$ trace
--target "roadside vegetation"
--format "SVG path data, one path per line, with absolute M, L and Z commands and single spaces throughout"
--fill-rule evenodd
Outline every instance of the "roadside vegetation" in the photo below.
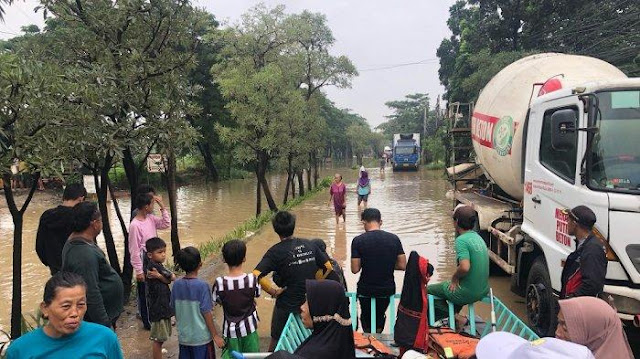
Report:
M 182 0 L 96 2 L 81 0 L 71 2 L 42 0 L 38 12 L 46 16 L 46 27 L 25 26 L 21 35 L 0 43 L 0 176 L 3 180 L 3 193 L 14 222 L 11 334 L 12 339 L 21 335 L 22 239 L 23 219 L 41 177 L 58 184 L 81 181 L 81 174 L 93 176 L 104 227 L 105 246 L 111 266 L 120 274 L 129 295 L 132 273 L 126 240 L 130 208 L 120 208 L 115 191 L 127 191 L 133 199 L 139 184 L 150 182 L 166 188 L 172 219 L 171 248 L 180 247 L 176 192 L 178 186 L 196 181 L 216 181 L 233 178 L 256 178 L 256 221 L 245 225 L 246 231 L 257 226 L 278 209 L 286 208 L 320 187 L 319 168 L 326 158 L 351 163 L 352 158 L 382 150 L 365 118 L 346 109 L 337 108 L 322 92 L 329 86 L 348 88 L 358 71 L 347 57 L 331 53 L 335 40 L 323 14 L 310 12 L 290 13 L 283 6 L 267 7 L 261 4 L 247 12 L 237 24 L 222 28 L 214 16 Z M 15 160 L 25 164 L 22 174 L 30 178 L 25 202 L 17 204 L 11 184 L 11 166 Z M 283 198 L 274 198 L 266 176 L 267 172 L 287 172 L 289 182 Z M 164 173 L 148 173 L 146 166 L 149 154 L 162 154 Z M 113 198 L 120 228 L 110 228 L 107 194 Z M 125 240 L 123 258 L 117 254 L 113 231 L 121 231 Z M 11 5 L 12 1 L 0 1 L 0 10 Z M 263 214 L 263 200 L 270 211 Z

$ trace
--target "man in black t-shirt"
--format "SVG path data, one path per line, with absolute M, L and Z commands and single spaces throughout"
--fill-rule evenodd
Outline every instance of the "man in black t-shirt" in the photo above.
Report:
M 400 239 L 395 235 L 380 229 L 382 223 L 380 211 L 374 208 L 367 208 L 362 213 L 361 218 L 366 232 L 354 238 L 351 247 L 351 271 L 355 274 L 362 271 L 357 287 L 357 292 L 362 312 L 360 319 L 364 332 L 371 332 L 371 298 L 376 298 L 376 332 L 381 333 L 384 328 L 386 318 L 385 313 L 389 303 L 389 297 L 395 293 L 394 270 L 406 270 L 406 257 Z
M 325 278 L 332 270 L 332 266 L 327 255 L 309 240 L 294 238 L 293 235 L 295 227 L 295 216 L 288 212 L 278 212 L 272 221 L 274 230 L 279 236 L 281 241 L 270 248 L 266 253 L 253 271 L 264 291 L 277 298 L 273 313 L 271 327 L 271 340 L 269 351 L 273 351 L 279 339 L 290 313 L 300 313 L 300 307 L 305 301 L 307 279 L 316 279 L 315 274 L 319 268 L 324 269 Z M 266 275 L 274 271 L 278 276 L 281 288 L 276 287 Z

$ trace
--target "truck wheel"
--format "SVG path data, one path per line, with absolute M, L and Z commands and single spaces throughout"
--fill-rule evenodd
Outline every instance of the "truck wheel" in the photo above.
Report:
M 546 263 L 543 257 L 538 257 L 533 263 L 530 269 L 527 281 L 526 294 L 526 306 L 529 323 L 532 329 L 541 337 L 550 336 L 554 336 L 556 321 L 556 300 L 554 296 Z

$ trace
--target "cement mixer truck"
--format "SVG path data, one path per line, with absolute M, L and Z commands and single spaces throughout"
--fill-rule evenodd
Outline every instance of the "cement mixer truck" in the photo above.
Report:
M 525 298 L 529 323 L 540 335 L 554 335 L 556 297 L 561 288 L 561 272 L 567 255 L 575 249 L 575 243 L 567 232 L 568 217 L 564 209 L 584 204 L 596 213 L 595 235 L 603 242 L 608 264 L 603 296 L 613 302 L 622 320 L 637 320 L 640 316 L 640 151 L 640 78 L 629 78 L 612 64 L 590 57 L 548 53 L 530 56 L 515 62 L 501 70 L 482 90 L 477 102 L 469 112 L 471 139 L 476 160 L 447 169 L 450 175 L 475 169 L 477 176 L 451 176 L 456 184 L 454 195 L 456 202 L 473 206 L 478 212 L 478 229 L 488 245 L 493 270 L 500 268 L 511 276 L 511 290 Z

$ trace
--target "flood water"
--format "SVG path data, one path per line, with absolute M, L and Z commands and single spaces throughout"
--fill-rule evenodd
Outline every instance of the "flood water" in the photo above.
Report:
M 414 250 L 429 260 L 436 268 L 431 283 L 449 279 L 455 269 L 454 230 L 450 215 L 452 203 L 445 195 L 450 186 L 443 178 L 441 171 L 398 172 L 394 173 L 389 170 L 383 175 L 376 169 L 370 169 L 372 192 L 369 198 L 369 206 L 379 208 L 383 218 L 383 229 L 399 235 L 407 255 Z M 181 245 L 195 245 L 223 235 L 241 222 L 253 216 L 255 212 L 255 181 L 251 179 L 216 184 L 184 186 L 177 191 Z M 323 173 L 342 172 L 348 185 L 347 210 L 347 222 L 336 225 L 332 207 L 328 205 L 329 193 L 322 193 L 306 201 L 294 209 L 297 219 L 296 236 L 306 238 L 321 238 L 326 241 L 328 253 L 335 258 L 344 269 L 350 289 L 355 290 L 358 277 L 349 271 L 350 241 L 364 231 L 359 219 L 355 189 L 357 171 L 349 169 L 327 170 Z M 25 216 L 23 274 L 23 311 L 29 312 L 36 308 L 41 299 L 43 285 L 49 276 L 48 269 L 40 263 L 33 249 L 38 220 L 42 212 L 58 204 L 58 198 L 38 193 Z M 6 274 L 0 277 L 1 299 L 0 304 L 0 327 L 8 329 L 11 294 L 11 265 L 12 223 L 7 208 L 0 208 L 0 264 Z M 269 247 L 279 240 L 270 227 L 266 226 L 249 241 L 245 271 L 251 271 Z M 125 334 L 118 329 L 127 357 L 148 357 L 148 332 L 133 328 L 133 322 Z M 507 276 L 490 279 L 495 294 L 522 317 L 524 311 L 522 300 L 509 292 Z M 273 300 L 264 297 L 257 300 L 261 323 L 259 331 L 261 337 L 268 337 Z M 122 253 L 122 234 L 113 207 L 109 216 L 118 249 Z M 270 180 L 276 200 L 281 203 L 285 176 L 272 176 Z M 224 265 L 219 265 L 203 272 L 203 277 L 211 284 L 216 276 L 224 274 Z M 118 200 L 122 209 L 128 219 L 129 199 Z M 396 285 L 399 292 L 402 286 L 403 272 L 396 271 Z M 160 237 L 169 238 L 169 230 L 159 232 Z M 103 240 L 99 237 L 98 241 L 102 246 Z M 141 340 L 147 341 L 141 348 Z

